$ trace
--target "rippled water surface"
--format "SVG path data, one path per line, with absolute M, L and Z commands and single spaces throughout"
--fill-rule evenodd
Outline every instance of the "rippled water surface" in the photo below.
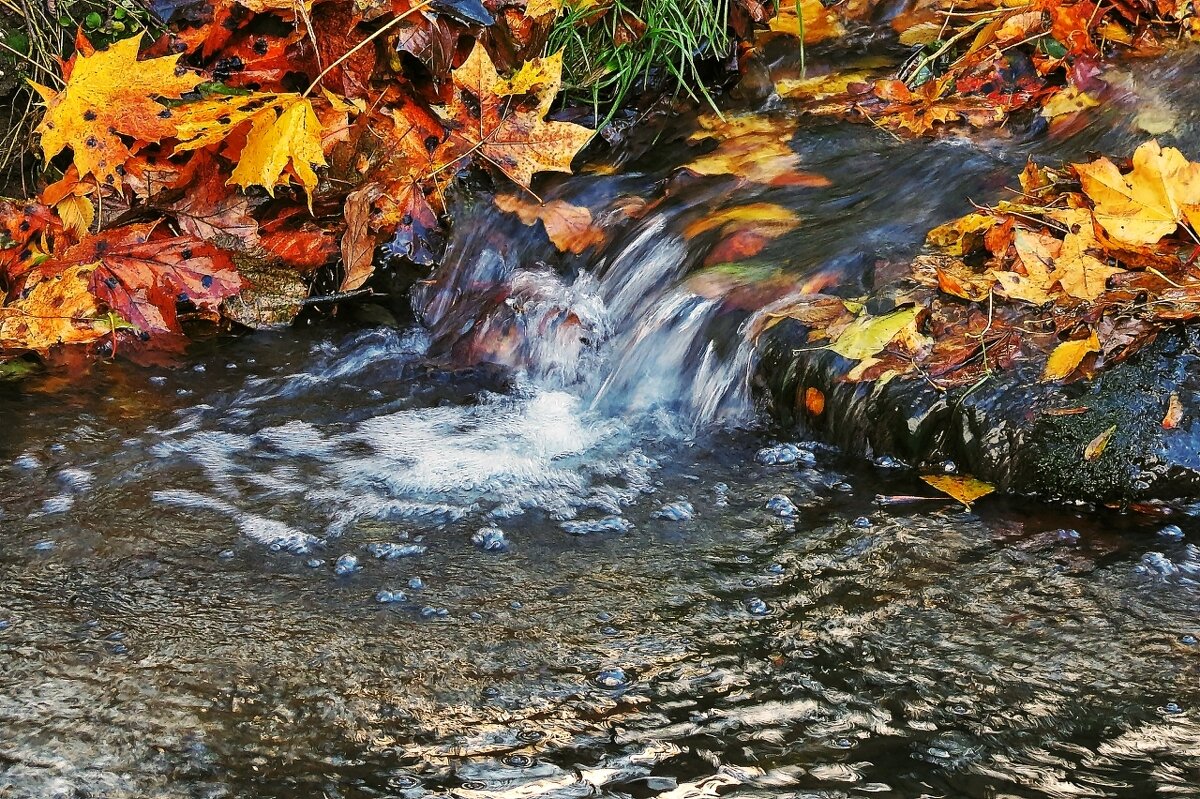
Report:
M 854 464 L 815 444 L 785 445 L 755 418 L 745 382 L 750 351 L 738 341 L 755 301 L 720 302 L 687 279 L 706 246 L 683 232 L 699 209 L 766 199 L 798 209 L 810 224 L 766 251 L 797 282 L 860 292 L 873 259 L 911 253 L 929 226 L 961 211 L 963 196 L 996 197 L 1028 154 L 1124 146 L 1134 135 L 1106 117 L 1073 138 L 897 144 L 868 129 L 801 129 L 794 143 L 806 166 L 832 179 L 820 191 L 672 182 L 652 169 L 572 180 L 555 191 L 577 199 L 608 191 L 667 197 L 589 262 L 546 266 L 525 232 L 485 211 L 457 233 L 444 269 L 416 298 L 428 327 L 295 331 L 198 346 L 174 369 L 105 363 L 82 385 L 52 374 L 0 391 L 0 797 L 851 797 L 1200 797 L 1200 526 L 1186 513 L 1166 518 L 985 499 L 973 514 L 945 501 L 879 502 L 882 496 L 929 495 L 904 469 Z M 1181 71 L 1156 68 L 1124 79 L 1134 94 L 1177 109 L 1181 144 L 1195 139 Z M 478 347 L 499 340 L 514 342 L 482 357 Z

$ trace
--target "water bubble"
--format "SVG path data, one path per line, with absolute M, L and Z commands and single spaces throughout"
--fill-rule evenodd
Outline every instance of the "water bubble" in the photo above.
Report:
M 839 480 L 830 484 L 830 489 L 843 493 L 850 493 L 854 490 L 851 484 L 843 480 Z
M 126 637 L 126 633 L 122 631 L 115 631 L 106 636 L 105 640 L 112 641 L 123 641 Z
M 49 540 L 44 540 L 34 544 L 32 548 L 36 551 L 43 552 L 52 551 L 56 546 L 56 542 Z
M 514 754 L 504 759 L 506 765 L 516 768 L 526 768 L 534 764 L 534 759 L 526 755 L 518 754 Z
M 311 558 L 306 561 L 305 564 L 308 568 L 315 569 L 319 568 L 323 566 L 326 560 L 319 558 Z
M 690 521 L 694 516 L 694 508 L 692 504 L 685 499 L 662 506 L 655 514 L 656 517 L 679 522 Z
M 479 622 L 484 620 L 484 615 L 476 611 L 474 611 L 469 614 L 468 618 L 472 621 Z
M 1195 646 L 1198 642 L 1197 636 L 1190 634 L 1183 634 L 1178 639 L 1180 643 L 1189 646 Z
M 377 591 L 374 598 L 377 603 L 386 604 L 408 601 L 405 593 L 401 591 L 394 591 L 386 589 L 382 589 Z
M 736 563 L 741 564 L 746 564 L 750 563 L 752 559 L 749 555 L 745 554 L 739 554 L 734 559 Z
M 488 783 L 476 780 L 469 780 L 461 783 L 462 790 L 481 792 L 487 790 L 489 787 Z
M 388 778 L 386 782 L 389 787 L 400 790 L 405 790 L 418 787 L 421 783 L 420 779 L 415 776 L 408 774 L 398 774 Z
M 798 513 L 798 509 L 788 496 L 781 494 L 776 494 L 769 499 L 766 504 L 766 509 L 771 511 L 781 518 L 790 518 L 795 517 Z
M 494 698 L 500 695 L 500 690 L 493 686 L 486 686 L 481 691 L 482 695 L 486 698 Z
M 1165 526 L 1158 531 L 1158 535 L 1171 540 L 1182 540 L 1184 537 L 1184 532 L 1179 526 L 1172 524 Z
M 510 545 L 503 531 L 497 527 L 493 525 L 479 529 L 472 537 L 472 543 L 484 551 L 489 552 L 504 552 L 508 550 Z
M 197 364 L 193 367 L 193 371 L 201 373 L 206 372 L 206 366 L 203 364 Z
M 606 611 L 602 611 L 596 615 L 597 620 L 604 622 L 608 622 L 612 621 L 615 617 L 615 615 Z
M 796 463 L 810 466 L 816 463 L 816 459 L 812 452 L 800 448 L 794 444 L 780 444 L 761 449 L 756 453 L 755 460 L 759 463 L 765 465 L 782 465 Z
M 750 577 L 741 579 L 741 585 L 745 587 L 751 587 L 749 588 L 758 587 L 759 583 L 757 579 Z
M 110 647 L 110 652 L 115 655 L 123 655 L 128 653 L 128 647 L 123 644 L 118 643 Z
M 799 650 L 796 654 L 803 659 L 814 659 L 820 656 L 820 652 L 812 647 L 807 647 Z
M 867 529 L 872 527 L 872 522 L 867 516 L 859 516 L 853 520 L 852 525 L 854 528 L 861 529 Z
M 10 628 L 13 624 L 8 620 L 0 619 L 0 631 L 4 631 Z
M 778 575 L 784 573 L 785 569 L 783 565 L 779 563 L 771 563 L 767 568 L 767 572 Z
M 876 467 L 884 469 L 903 469 L 908 467 L 903 461 L 889 455 L 883 455 L 875 458 L 873 463 Z
M 604 626 L 600 631 L 603 635 L 610 636 L 617 636 L 621 635 L 621 631 L 613 626 Z
M 1183 709 L 1177 702 L 1168 702 L 1163 706 L 1159 708 L 1160 712 L 1166 715 L 1175 715 L 1183 713 Z
M 159 386 L 164 385 L 167 381 L 167 377 L 160 375 L 156 375 L 149 378 L 149 382 L 155 385 Z
M 523 608 L 523 603 L 517 600 L 514 600 L 509 603 L 509 607 L 514 610 L 519 610 Z
M 39 468 L 41 464 L 37 458 L 31 454 L 27 453 L 17 457 L 12 462 L 13 466 L 19 469 L 29 471 L 35 470 Z
M 518 741 L 525 743 L 534 743 L 543 739 L 545 735 L 542 731 L 534 729 L 525 729 L 517 732 L 516 737 Z
M 849 749 L 855 745 L 851 739 L 844 737 L 840 737 L 830 742 L 830 744 L 833 748 L 842 749 Z
M 715 497 L 714 504 L 717 507 L 727 507 L 729 503 L 728 499 L 729 489 L 728 485 L 723 482 L 717 482 L 712 488 Z
M 339 576 L 344 576 L 352 574 L 361 569 L 359 562 L 357 557 L 351 554 L 343 554 L 337 559 L 334 569 L 335 574 Z
M 408 587 L 412 590 L 423 590 L 426 586 L 422 578 L 418 576 L 408 579 Z
M 770 609 L 766 602 L 760 598 L 751 598 L 746 603 L 746 609 L 751 615 L 760 616 L 764 616 L 770 614 Z
M 1142 558 L 1137 570 L 1147 574 L 1151 574 L 1166 578 L 1177 576 L 1179 572 L 1179 567 L 1162 553 L 1156 552 L 1147 552 Z
M 631 681 L 622 668 L 608 668 L 600 671 L 593 677 L 593 682 L 600 687 L 605 688 L 618 688 L 626 686 Z
M 445 608 L 437 608 L 430 606 L 426 606 L 420 609 L 420 616 L 425 619 L 441 618 L 445 618 L 449 616 L 449 611 Z

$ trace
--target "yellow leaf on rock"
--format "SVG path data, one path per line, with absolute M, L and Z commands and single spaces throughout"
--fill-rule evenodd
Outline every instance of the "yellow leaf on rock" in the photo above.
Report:
M 1112 425 L 1098 435 L 1085 447 L 1084 454 L 1084 460 L 1089 462 L 1094 461 L 1100 457 L 1106 449 L 1112 437 L 1117 429 L 1117 425 Z
M 831 350 L 847 358 L 858 360 L 868 359 L 878 354 L 907 328 L 915 326 L 921 308 L 913 305 L 879 316 L 864 315 L 857 318 L 845 327 L 829 346 Z
M 1139 246 L 1155 244 L 1165 236 L 1172 234 L 1181 221 L 1187 220 L 1195 230 L 1200 220 L 1200 164 L 1190 162 L 1175 148 L 1161 148 L 1155 140 L 1140 146 L 1134 153 L 1132 170 L 1125 176 L 1107 157 L 1088 164 L 1073 165 L 1080 178 L 1084 193 L 1095 205 L 1095 219 L 1116 241 Z
M 46 158 L 50 159 L 69 147 L 81 178 L 92 174 L 101 183 L 117 183 L 119 169 L 131 155 L 123 136 L 144 143 L 156 143 L 175 134 L 173 111 L 153 98 L 176 99 L 195 88 L 203 79 L 199 74 L 189 72 L 177 73 L 179 54 L 137 61 L 141 35 L 113 43 L 108 49 L 74 57 L 65 87 L 60 91 L 33 84 L 46 103 L 46 114 L 36 129 Z
M 961 503 L 969 509 L 974 501 L 995 491 L 995 486 L 991 484 L 969 476 L 957 475 L 922 475 L 921 480 L 937 490 L 947 495 Z
M 97 264 L 73 265 L 57 275 L 40 280 L 28 288 L 21 298 L 0 309 L 0 350 L 31 350 L 42 351 L 59 344 L 84 343 L 97 340 L 107 333 L 107 328 L 94 319 L 100 315 L 100 307 L 88 287 Z
M 1075 371 L 1086 355 L 1100 351 L 1100 343 L 1094 330 L 1088 338 L 1062 342 L 1051 352 L 1041 377 L 1042 381 L 1063 380 Z

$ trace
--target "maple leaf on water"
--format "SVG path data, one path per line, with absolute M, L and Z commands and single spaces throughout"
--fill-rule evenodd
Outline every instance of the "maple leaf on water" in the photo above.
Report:
M 175 134 L 174 111 L 157 102 L 155 98 L 176 99 L 195 88 L 203 79 L 198 74 L 179 71 L 178 54 L 137 61 L 141 35 L 113 43 L 108 49 L 87 55 L 77 54 L 65 67 L 66 85 L 61 92 L 33 83 L 46 104 L 46 115 L 36 129 L 46 158 L 50 159 L 69 147 L 81 178 L 91 175 L 103 183 L 116 183 L 119 169 L 132 153 L 121 137 L 127 136 L 141 143 L 156 143 Z
M 590 247 L 605 242 L 604 232 L 593 224 L 593 218 L 589 208 L 573 205 L 563 200 L 553 200 L 540 204 L 535 201 L 527 201 L 514 195 L 500 195 L 495 198 L 495 205 L 503 211 L 517 215 L 523 224 L 530 226 L 541 220 L 549 238 L 558 250 L 578 254 Z
M 571 163 L 575 156 L 591 139 L 593 130 L 571 123 L 544 120 L 561 86 L 561 59 L 549 58 L 541 60 L 545 74 L 531 94 L 532 102 L 499 95 L 495 90 L 502 80 L 483 46 L 477 42 L 466 61 L 452 73 L 454 88 L 451 102 L 445 110 L 451 132 L 436 154 L 441 165 L 458 167 L 476 152 L 523 188 L 528 188 L 535 173 L 546 171 L 571 173 Z
M 247 96 L 221 97 L 181 108 L 176 137 L 181 141 L 176 149 L 182 151 L 196 149 L 230 139 L 236 131 L 245 130 L 245 142 L 236 158 L 237 162 L 229 182 L 243 188 L 262 186 L 273 198 L 275 187 L 289 183 L 289 173 L 305 188 L 311 205 L 311 196 L 319 181 L 313 167 L 326 166 L 322 140 L 322 126 L 310 100 L 298 94 L 259 93 Z
M 1200 232 L 1200 163 L 1189 162 L 1176 148 L 1161 148 L 1155 140 L 1140 146 L 1134 153 L 1131 171 L 1125 175 L 1107 157 L 1088 164 L 1075 164 L 1074 168 L 1080 179 L 1084 194 L 1094 203 L 1096 220 L 1116 241 L 1133 245 L 1150 245 L 1173 233 L 1181 222 L 1186 220 L 1193 229 Z

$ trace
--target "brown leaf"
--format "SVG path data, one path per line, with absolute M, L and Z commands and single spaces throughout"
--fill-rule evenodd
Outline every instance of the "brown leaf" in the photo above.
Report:
M 524 225 L 531 225 L 541 221 L 551 242 L 561 251 L 579 254 L 590 247 L 604 243 L 606 237 L 603 231 L 594 225 L 591 213 L 588 208 L 573 205 L 562 200 L 553 200 L 541 204 L 523 199 L 515 195 L 500 195 L 495 198 L 495 203 L 500 210 L 517 215 Z
M 1098 435 L 1091 441 L 1085 447 L 1083 456 L 1085 461 L 1090 462 L 1097 460 L 1105 451 L 1113 435 L 1117 429 L 1117 425 L 1112 425 Z
M 974 501 L 995 491 L 995 487 L 991 484 L 969 476 L 961 475 L 923 475 L 919 478 L 932 487 L 956 500 L 969 509 Z
M 344 272 L 339 291 L 346 292 L 358 289 L 370 278 L 374 268 L 375 238 L 370 228 L 371 207 L 381 190 L 378 184 L 368 183 L 347 195 L 344 210 L 346 229 L 342 236 L 340 248 Z
M 1178 394 L 1173 392 L 1169 397 L 1167 410 L 1162 421 L 1162 427 L 1169 430 L 1178 428 L 1183 419 L 1183 407 Z

